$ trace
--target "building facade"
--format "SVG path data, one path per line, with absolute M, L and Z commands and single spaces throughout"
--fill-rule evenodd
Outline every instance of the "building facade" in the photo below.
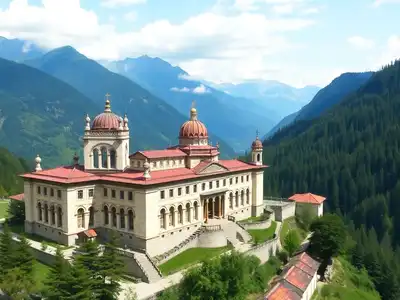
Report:
M 172 248 L 194 232 L 198 227 L 212 219 L 226 218 L 232 214 L 238 219 L 260 215 L 263 211 L 263 170 L 266 166 L 262 165 L 262 143 L 257 137 L 252 146 L 252 161 L 248 163 L 237 160 L 219 160 L 219 146 L 209 145 L 207 127 L 197 119 L 197 110 L 193 107 L 190 112 L 190 119 L 182 125 L 179 131 L 179 144 L 162 150 L 138 151 L 129 155 L 129 134 L 128 119 L 126 115 L 122 118 L 111 112 L 110 100 L 106 100 L 105 110 L 92 121 L 88 115 L 85 120 L 83 153 L 85 159 L 81 165 L 76 155 L 72 164 L 42 171 L 40 156 L 36 156 L 36 168 L 34 172 L 24 174 L 24 198 L 26 209 L 26 217 L 25 228 L 27 232 L 37 234 L 67 245 L 74 245 L 79 234 L 93 228 L 100 238 L 106 238 L 111 231 L 118 234 L 119 239 L 124 246 L 134 249 L 145 249 L 152 255 L 160 254 Z

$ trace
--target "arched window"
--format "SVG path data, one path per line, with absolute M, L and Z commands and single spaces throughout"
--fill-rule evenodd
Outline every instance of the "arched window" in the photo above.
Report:
M 197 201 L 195 202 L 194 203 L 194 219 L 197 220 L 198 220 L 198 205 Z
M 239 207 L 239 195 L 238 190 L 235 194 L 235 206 L 238 207 Z
M 115 150 L 111 150 L 110 153 L 110 162 L 111 168 L 116 168 L 116 152 Z
M 41 221 L 43 220 L 42 210 L 42 206 L 40 202 L 39 201 L 37 205 L 38 213 L 38 220 Z
M 55 225 L 56 219 L 56 214 L 54 205 L 51 205 L 50 209 L 51 217 L 51 224 L 54 225 Z
M 62 227 L 62 208 L 60 207 L 58 207 L 57 212 L 57 217 L 58 219 L 57 218 L 58 227 Z
M 181 205 L 179 205 L 178 208 L 178 224 L 183 224 L 183 209 Z
M 103 210 L 104 216 L 104 223 L 105 225 L 109 225 L 109 211 L 108 206 L 104 206 Z
M 160 215 L 160 228 L 162 229 L 166 229 L 166 212 L 164 208 L 162 210 L 161 208 Z
M 242 190 L 241 193 L 241 204 L 243 207 L 244 203 L 244 190 Z
M 121 208 L 120 211 L 120 228 L 123 228 L 124 230 L 125 226 L 125 214 L 124 209 Z
M 169 226 L 175 226 L 175 212 L 174 207 L 170 207 L 169 212 Z
M 45 204 L 44 207 L 44 212 L 45 222 L 48 223 L 49 221 L 49 213 L 48 204 Z
M 229 198 L 229 208 L 233 209 L 233 193 L 230 193 Z
M 103 147 L 101 150 L 101 160 L 102 168 L 108 168 L 107 157 L 107 149 Z
M 94 225 L 94 209 L 95 208 L 91 207 L 89 209 L 89 227 L 93 227 Z
M 77 214 L 77 227 L 80 228 L 84 228 L 85 226 L 85 219 L 84 210 L 85 209 L 82 208 L 78 209 Z
M 190 209 L 190 205 L 188 202 L 186 205 L 186 222 L 190 223 L 191 221 L 190 211 L 191 207 Z
M 111 210 L 112 226 L 116 227 L 117 225 L 117 219 L 116 208 L 114 207 L 113 206 Z
M 261 160 L 261 156 L 259 152 L 257 155 L 257 162 L 260 162 Z
M 94 149 L 93 152 L 93 167 L 95 168 L 99 168 L 99 153 L 98 149 Z
M 249 204 L 250 202 L 250 192 L 248 188 L 246 191 L 246 203 Z
M 134 212 L 131 210 L 129 210 L 128 213 L 128 224 L 129 230 L 134 230 Z

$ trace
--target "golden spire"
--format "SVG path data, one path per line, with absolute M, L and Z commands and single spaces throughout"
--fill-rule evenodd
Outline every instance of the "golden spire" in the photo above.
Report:
M 192 101 L 192 103 L 190 113 L 190 119 L 193 120 L 197 120 L 197 111 L 195 107 L 195 101 Z
M 112 96 L 108 93 L 107 92 L 105 96 L 106 98 L 105 104 L 105 108 L 104 112 L 111 112 L 111 107 L 109 97 Z

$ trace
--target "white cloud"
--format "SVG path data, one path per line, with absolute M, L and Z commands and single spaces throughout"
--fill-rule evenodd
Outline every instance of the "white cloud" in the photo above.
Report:
M 205 85 L 201 84 L 199 86 L 193 89 L 193 93 L 198 94 L 202 94 L 209 93 L 210 91 Z
M 175 87 L 173 87 L 169 90 L 176 92 L 188 92 L 192 91 L 190 89 L 186 87 L 181 88 Z
M 129 11 L 131 12 L 126 12 L 128 13 L 124 14 L 124 19 L 127 21 L 132 22 L 136 20 L 137 16 L 137 15 L 136 11 Z
M 273 11 L 278 14 L 289 14 L 293 12 L 294 10 L 294 5 L 290 4 L 285 4 L 281 5 L 277 5 L 273 6 Z
M 385 4 L 393 4 L 400 3 L 400 0 L 375 0 L 373 4 L 373 6 L 377 7 L 382 5 Z
M 400 36 L 394 35 L 393 35 L 388 38 L 386 45 L 379 58 L 376 65 L 374 67 L 378 69 L 382 66 L 394 61 L 395 60 L 400 59 Z
M 128 6 L 132 5 L 143 4 L 147 2 L 147 0 L 103 0 L 101 3 L 101 5 L 105 7 L 112 8 L 123 6 Z M 69 1 L 71 0 L 67 0 Z
M 347 42 L 353 46 L 359 49 L 364 50 L 373 48 L 375 44 L 374 41 L 360 36 L 352 36 L 347 39 Z
M 314 14 L 319 13 L 320 9 L 321 8 L 315 7 L 308 7 L 310 8 L 306 8 L 301 11 L 302 14 L 305 15 Z

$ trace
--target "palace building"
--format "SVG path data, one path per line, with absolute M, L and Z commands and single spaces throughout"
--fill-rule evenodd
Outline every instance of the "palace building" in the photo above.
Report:
M 51 169 L 42 169 L 39 155 L 35 158 L 36 166 L 35 171 L 22 175 L 24 179 L 24 198 L 26 210 L 25 230 L 66 245 L 74 245 L 82 235 L 106 238 L 111 231 L 116 233 L 122 245 L 134 249 L 144 249 L 152 255 L 157 255 L 171 249 L 211 219 L 227 218 L 233 216 L 238 219 L 261 215 L 263 211 L 263 171 L 265 167 L 262 163 L 262 143 L 258 138 L 252 143 L 251 163 L 235 160 L 219 160 L 219 145 L 213 146 L 209 144 L 207 127 L 198 119 L 196 108 L 192 107 L 190 111 L 190 119 L 183 124 L 179 131 L 179 144 L 162 150 L 139 151 L 129 154 L 129 134 L 128 119 L 126 115 L 122 118 L 111 111 L 110 102 L 107 98 L 104 111 L 92 120 L 87 116 L 85 122 L 83 141 L 84 158 L 81 165 L 76 154 L 71 165 L 58 167 Z

